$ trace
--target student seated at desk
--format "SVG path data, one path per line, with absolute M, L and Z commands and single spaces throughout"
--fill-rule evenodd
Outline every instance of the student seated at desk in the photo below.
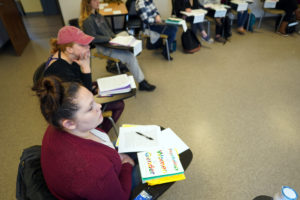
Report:
M 148 26 L 150 30 L 151 30 L 160 34 L 164 34 L 168 36 L 168 46 L 171 47 L 171 45 L 176 38 L 177 28 L 177 26 L 174 26 L 162 24 L 162 20 L 158 11 L 158 10 L 153 2 L 153 0 L 137 0 L 136 3 L 136 10 L 144 24 Z M 165 46 L 162 53 L 167 60 L 168 60 L 167 50 Z M 170 57 L 171 61 L 174 58 Z
M 75 27 L 71 26 L 65 26 L 59 30 L 57 38 L 51 38 L 51 56 L 48 60 L 44 73 L 44 77 L 53 75 L 59 77 L 61 80 L 69 82 L 70 81 L 78 82 L 84 85 L 88 90 L 93 91 L 91 70 L 90 65 L 90 48 L 89 44 L 94 38 L 90 36 L 85 34 L 79 29 Z M 119 101 L 115 102 L 106 104 L 106 110 L 112 110 L 112 117 L 115 122 L 119 119 L 124 109 L 124 101 Z M 108 132 L 112 128 L 112 124 L 106 117 L 102 125 L 102 129 Z M 97 93 L 96 89 L 94 87 L 94 92 Z
M 187 17 L 181 14 L 180 11 L 191 12 L 192 9 L 198 9 L 202 8 L 199 3 L 198 0 L 175 0 L 175 4 L 174 6 L 175 12 L 177 17 L 183 18 L 191 24 L 192 31 L 193 31 L 195 35 L 197 35 L 197 31 L 199 30 L 201 34 L 203 40 L 204 40 L 210 43 L 213 42 L 213 38 L 212 40 L 208 34 L 207 36 L 207 34 L 203 27 L 203 23 L 193 23 L 194 17 Z
M 288 24 L 293 18 L 293 16 L 298 8 L 298 4 L 297 0 L 278 0 L 280 1 L 276 4 L 276 8 L 279 9 L 281 9 L 285 11 L 285 15 L 281 24 L 279 28 L 279 33 L 285 36 L 287 36 L 286 31 L 286 27 L 287 29 Z M 298 17 L 300 17 L 299 15 Z
M 92 94 L 87 88 L 76 82 L 63 82 L 53 76 L 51 77 L 46 77 L 38 82 L 33 88 L 40 101 L 40 105 L 41 111 L 45 119 L 49 124 L 43 138 L 41 150 L 41 165 L 44 178 L 50 191 L 56 198 L 63 199 L 116 200 L 128 200 L 131 192 L 132 187 L 137 185 L 139 181 L 134 179 L 137 175 L 138 171 L 133 169 L 135 165 L 134 161 L 126 154 L 119 154 L 114 147 L 107 134 L 101 130 L 95 128 L 102 122 L 103 118 L 101 110 L 101 105 L 95 102 Z
M 246 22 L 248 14 L 248 10 L 243 11 L 237 12 L 237 33 L 241 34 L 239 35 L 244 35 L 246 32 L 246 30 L 244 29 Z M 230 0 L 221 0 L 222 5 L 223 4 L 227 4 L 230 5 Z
M 231 33 L 231 26 L 229 20 L 227 16 L 220 18 L 215 18 L 216 25 L 215 32 L 215 41 L 218 42 L 222 43 L 224 44 L 232 34 Z M 204 8 L 204 5 L 207 4 L 219 4 L 222 2 L 219 0 L 199 0 L 200 5 Z M 224 33 L 224 39 L 223 36 L 223 31 Z
M 93 43 L 96 44 L 97 52 L 98 51 L 105 55 L 121 60 L 121 62 L 125 63 L 129 69 L 129 70 L 133 75 L 135 79 L 139 84 L 139 90 L 148 91 L 153 91 L 156 87 L 145 80 L 144 75 L 140 67 L 136 58 L 133 53 L 127 50 L 114 49 L 102 46 L 97 44 L 106 43 L 116 36 L 115 35 L 108 24 L 105 18 L 99 12 L 99 0 L 81 0 L 81 12 L 79 20 L 79 24 L 82 28 L 85 33 L 94 37 Z

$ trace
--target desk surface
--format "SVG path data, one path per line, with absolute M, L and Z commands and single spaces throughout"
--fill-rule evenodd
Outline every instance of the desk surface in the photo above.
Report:
M 170 182 L 172 183 L 167 183 L 153 186 L 149 186 L 146 184 L 141 184 L 136 187 L 132 192 L 132 199 L 133 199 L 143 190 L 147 191 L 153 198 L 151 199 L 155 200 L 174 184 L 176 182 Z M 192 151 L 189 149 L 180 154 L 180 160 L 185 171 L 187 168 L 191 162 L 193 157 Z
M 136 95 L 136 89 L 132 89 L 131 91 L 127 93 L 117 94 L 111 97 L 102 97 L 94 96 L 94 98 L 95 102 L 100 104 L 109 103 L 117 101 L 126 99 Z
M 111 2 L 113 3 L 108 3 L 108 6 L 106 6 L 102 9 L 99 9 L 99 13 L 104 16 L 113 16 L 124 15 L 128 14 L 128 11 L 124 3 L 119 3 Z M 103 10 L 108 8 L 111 8 L 112 10 L 107 12 Z M 116 13 L 113 11 L 120 11 L 120 13 Z M 101 4 L 100 5 L 101 7 Z

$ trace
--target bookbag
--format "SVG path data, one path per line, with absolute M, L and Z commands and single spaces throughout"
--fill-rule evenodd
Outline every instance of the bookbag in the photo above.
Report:
M 199 41 L 194 33 L 191 29 L 187 29 L 187 31 L 182 33 L 181 40 L 182 40 L 182 44 L 184 51 L 184 52 L 188 53 L 192 53 L 196 52 L 200 49 L 201 45 L 200 41 Z
M 43 176 L 40 161 L 41 150 L 41 146 L 37 145 L 24 149 L 20 160 L 17 177 L 16 192 L 16 199 L 19 200 L 55 200 L 56 198 L 52 195 L 48 189 Z
M 254 14 L 252 13 L 251 13 L 247 15 L 246 23 L 245 23 L 244 27 L 247 31 L 248 24 L 249 22 L 249 31 L 253 32 L 254 30 L 254 25 L 256 21 L 256 18 Z
M 297 20 L 296 19 L 296 15 L 293 15 L 291 19 L 290 19 L 286 28 L 286 33 L 289 34 L 290 34 L 296 31 L 296 27 L 298 24 Z

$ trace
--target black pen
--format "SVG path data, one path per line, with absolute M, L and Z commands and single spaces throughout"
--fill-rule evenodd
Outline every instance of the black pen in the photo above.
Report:
M 139 132 L 136 132 L 137 134 L 146 138 L 150 140 L 154 140 L 154 139 Z

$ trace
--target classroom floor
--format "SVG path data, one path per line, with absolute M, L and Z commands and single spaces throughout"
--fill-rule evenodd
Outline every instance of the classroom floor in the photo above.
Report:
M 144 50 L 138 59 L 147 80 L 158 87 L 154 92 L 137 92 L 136 98 L 125 100 L 126 106 L 118 125 L 125 123 L 142 124 L 155 124 L 170 128 L 180 136 L 192 150 L 194 158 L 186 173 L 187 180 L 175 183 L 160 199 L 169 200 L 189 199 L 220 200 L 250 200 L 259 195 L 272 195 L 280 190 L 281 186 L 288 185 L 300 193 L 300 35 L 296 34 L 288 37 L 283 37 L 273 32 L 273 28 L 266 19 L 261 29 L 257 29 L 254 33 L 247 33 L 244 37 L 233 32 L 231 41 L 224 45 L 217 43 L 210 44 L 204 43 L 200 51 L 194 54 L 183 54 L 179 34 L 177 41 L 177 51 L 171 55 L 175 58 L 171 63 L 163 59 L 159 51 Z M 49 38 L 54 30 L 57 31 L 61 24 L 53 26 L 50 31 L 39 36 L 29 31 L 32 39 L 20 57 L 15 56 L 10 43 L 0 50 L 0 81 L 1 85 L 0 124 L 1 129 L 0 140 L 0 199 L 15 199 L 15 189 L 17 169 L 21 153 L 24 148 L 41 143 L 46 124 L 40 113 L 37 99 L 30 90 L 33 72 L 49 55 Z M 105 71 L 105 61 L 92 58 L 93 79 L 111 74 Z

